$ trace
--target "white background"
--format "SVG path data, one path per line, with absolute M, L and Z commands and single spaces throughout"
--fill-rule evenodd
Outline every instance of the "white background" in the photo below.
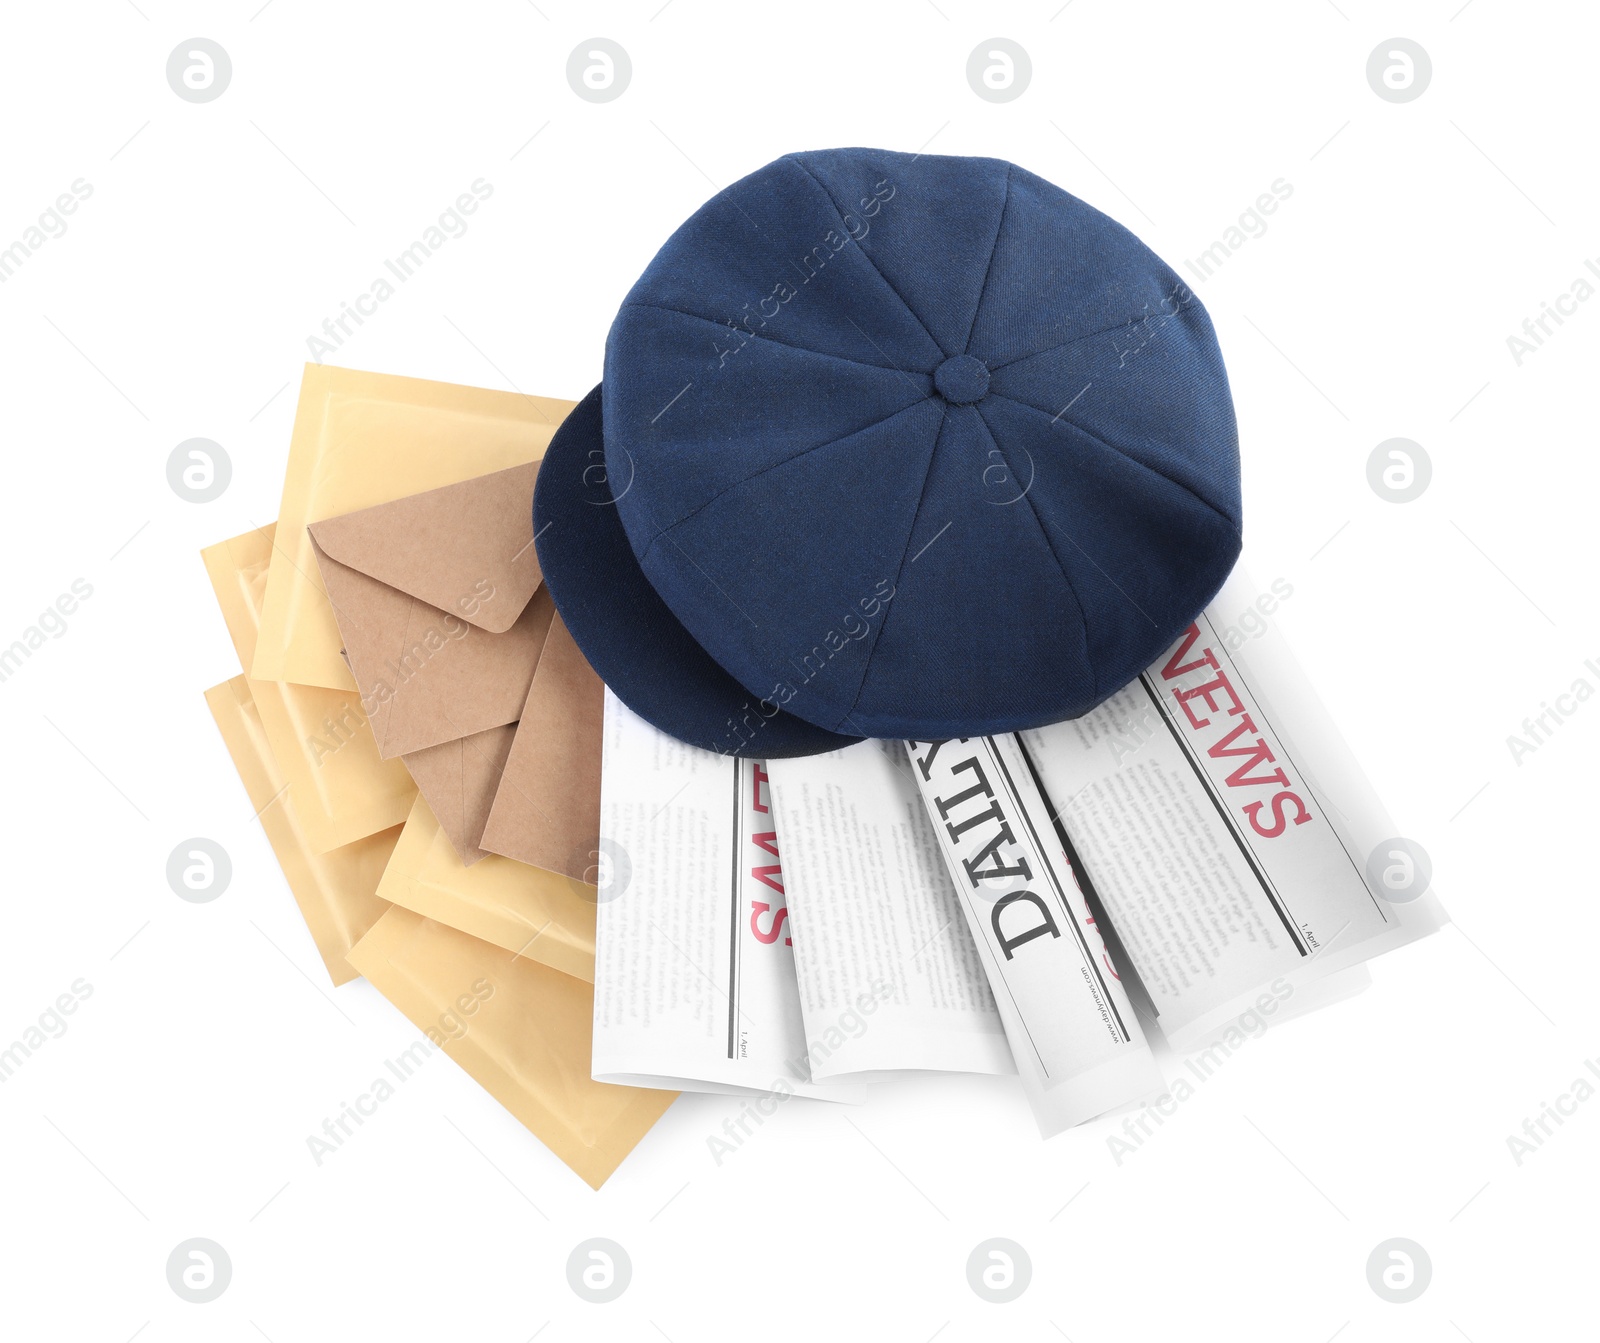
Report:
M 1579 4 L 1268 0 L 1226 5 L 895 0 L 830 6 L 493 0 L 457 5 L 90 1 L 5 8 L 0 56 L 0 248 L 81 176 L 94 194 L 0 289 L 5 489 L 0 646 L 82 577 L 94 594 L 0 690 L 6 757 L 0 1043 L 11 1041 L 79 977 L 93 996 L 0 1087 L 0 1333 L 79 1340 L 401 1338 L 885 1338 L 1498 1340 L 1593 1334 L 1597 1096 L 1518 1167 L 1505 1142 L 1600 1054 L 1593 971 L 1596 700 L 1518 766 L 1505 739 L 1597 661 L 1594 368 L 1600 303 L 1588 304 L 1518 367 L 1505 341 L 1600 253 L 1592 72 L 1600 26 Z M 1120 1166 L 1096 1126 L 1041 1143 L 1013 1081 L 883 1086 L 860 1110 L 790 1102 L 719 1168 L 705 1142 L 740 1103 L 685 1096 L 596 1195 L 442 1057 L 318 1169 L 304 1141 L 416 1035 L 365 983 L 331 990 L 200 696 L 238 669 L 196 552 L 275 516 L 306 340 L 479 176 L 495 189 L 481 211 L 331 359 L 355 367 L 577 398 L 599 378 L 604 335 L 620 298 L 668 232 L 718 187 L 787 151 L 843 144 L 1009 157 L 1124 221 L 1189 278 L 1216 320 L 1238 403 L 1249 567 L 1294 585 L 1279 619 L 1401 827 L 1430 851 L 1454 927 L 1377 965 L 1366 996 L 1252 1040 Z M 224 844 L 236 870 L 221 900 L 190 906 L 167 888 L 167 854 L 195 834 Z M 635 1276 L 618 1302 L 588 1305 L 566 1286 L 567 1253 L 590 1235 L 624 1244 Z M 192 1235 L 224 1244 L 235 1276 L 214 1304 L 182 1302 L 165 1282 L 167 1253 Z M 1012 1305 L 984 1303 L 966 1285 L 967 1254 L 991 1235 L 1026 1247 L 1034 1281 Z M 225 445 L 235 477 L 217 502 L 188 504 L 167 488 L 167 454 L 194 435 Z M 184 103 L 164 79 L 168 52 L 198 34 L 228 49 L 234 79 L 216 102 Z M 580 101 L 564 78 L 569 51 L 598 34 L 628 49 L 633 84 L 607 105 Z M 1424 1245 L 1435 1275 L 1420 1300 L 1394 1306 L 1367 1286 L 1368 1252 L 1393 1235 Z M 1423 44 L 1435 71 L 1422 98 L 1396 106 L 1368 88 L 1368 53 L 1397 34 Z M 1393 435 L 1423 444 L 1435 474 L 1420 500 L 1397 506 L 1367 486 L 1367 456 Z M 1023 97 L 991 105 L 966 84 L 967 54 L 994 35 L 1022 43 L 1034 67 Z M 1208 281 L 1183 269 L 1280 176 L 1294 194 Z

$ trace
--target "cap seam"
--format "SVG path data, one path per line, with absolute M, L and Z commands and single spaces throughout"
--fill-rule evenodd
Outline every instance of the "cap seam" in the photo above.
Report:
M 995 372 L 1010 368 L 1019 363 L 1040 357 L 1084 340 L 1113 332 L 1141 320 L 1143 314 L 1129 316 L 1103 328 L 1082 334 L 993 366 L 990 371 Z
M 1110 575 L 1076 539 L 1057 522 L 1053 524 L 1097 570 L 1146 620 L 1151 626 L 1159 631 L 1162 626 L 1132 598 Z M 1141 666 L 1148 665 L 1144 662 Z
M 970 355 L 972 337 L 987 294 L 988 286 L 1010 202 L 1013 164 L 1007 163 L 1004 192 L 998 220 L 978 299 L 975 305 L 962 348 L 964 354 Z
M 786 349 L 886 372 L 906 374 L 907 370 L 900 369 L 891 364 L 880 364 L 828 352 L 779 340 L 774 337 L 742 328 L 730 328 L 723 323 L 696 313 L 659 304 L 629 299 L 622 304 L 623 309 L 634 308 L 652 310 L 690 319 L 749 336 Z
M 946 413 L 941 416 L 940 424 L 930 451 L 916 505 L 896 572 L 894 591 L 898 594 L 911 544 L 916 532 L 921 510 L 931 479 L 931 472 L 949 417 Z M 896 608 L 891 599 L 889 609 L 880 625 L 864 660 L 860 681 L 849 708 L 832 731 L 846 730 L 860 701 L 876 651 Z
M 945 358 L 950 357 L 926 323 L 888 278 L 857 239 L 859 252 L 922 330 L 936 350 Z M 843 213 L 829 188 L 822 182 L 797 155 L 790 159 L 822 191 L 848 235 L 850 230 L 844 223 Z
M 1084 634 L 1084 658 L 1092 673 L 1091 699 L 1099 698 L 1100 673 L 1090 654 L 1090 633 L 1086 608 L 1051 541 L 1049 534 L 1028 492 L 1024 491 L 1022 497 L 1027 504 L 1041 536 L 1078 608 Z M 1015 475 L 1008 455 L 989 425 L 980 405 L 974 405 L 974 409 L 986 435 L 1005 461 L 1007 469 Z
M 692 518 L 726 494 L 810 453 L 837 445 L 857 435 L 879 427 L 933 399 L 926 395 L 893 412 L 821 443 L 808 446 L 741 479 L 730 483 L 680 518 L 659 527 L 651 535 L 646 547 L 646 554 L 657 540 Z
M 1201 495 L 1192 487 L 1145 463 L 1076 421 L 1058 415 L 1051 418 L 1051 424 L 1064 423 L 1119 457 L 1186 493 L 1225 522 L 1236 535 L 1242 535 L 1241 525 L 1215 504 Z M 991 391 L 990 394 L 1034 413 L 1049 417 L 1048 411 L 1004 393 Z
M 695 559 L 688 551 L 670 537 L 665 537 L 671 545 L 675 547 L 684 557 L 754 629 L 760 630 L 761 626 Z M 651 543 L 652 548 L 655 539 L 662 539 L 658 537 L 653 539 Z M 671 604 L 667 603 L 669 610 L 672 610 Z M 646 573 L 646 580 L 649 581 L 649 575 Z M 667 599 L 662 595 L 663 603 Z M 677 616 L 677 612 L 673 609 L 673 614 Z M 683 623 L 681 616 L 677 618 Z M 692 639 L 693 632 L 689 631 Z

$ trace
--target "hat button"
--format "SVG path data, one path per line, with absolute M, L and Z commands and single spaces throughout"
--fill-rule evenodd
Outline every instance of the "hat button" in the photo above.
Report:
M 944 399 L 955 404 L 971 404 L 983 398 L 988 390 L 990 378 L 989 371 L 983 361 L 973 356 L 961 354 L 946 359 L 934 372 L 934 386 Z

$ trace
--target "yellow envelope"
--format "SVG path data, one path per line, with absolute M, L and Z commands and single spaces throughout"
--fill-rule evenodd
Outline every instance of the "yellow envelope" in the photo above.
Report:
M 308 524 L 542 458 L 553 432 L 575 402 L 308 364 L 305 368 L 278 523 L 278 538 L 269 570 L 260 636 L 250 673 L 256 680 L 278 680 L 354 692 L 356 684 L 340 654 L 342 643 L 306 530 Z
M 398 826 L 320 855 L 311 850 L 275 764 L 252 699 L 248 679 L 241 675 L 205 692 L 211 712 L 333 983 L 337 986 L 358 976 L 345 956 L 389 906 L 375 895 L 380 876 L 402 832 Z
M 591 1078 L 593 986 L 404 909 L 389 910 L 350 953 L 350 960 L 374 987 L 590 1186 L 598 1189 L 676 1097 L 676 1093 L 595 1082 Z
M 313 852 L 324 853 L 404 822 L 417 787 L 400 760 L 380 760 L 373 734 L 355 692 L 250 679 L 250 692 L 276 764 L 287 785 L 299 823 Z M 272 524 L 206 548 L 201 553 L 229 633 L 244 668 L 253 664 L 274 539 Z
M 425 800 L 418 796 L 377 889 L 380 898 L 592 984 L 595 976 L 596 888 L 581 881 L 493 854 L 465 867 Z

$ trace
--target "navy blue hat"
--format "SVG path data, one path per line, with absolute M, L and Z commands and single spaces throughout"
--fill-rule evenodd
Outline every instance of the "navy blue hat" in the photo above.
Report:
M 572 636 L 618 695 L 663 730 L 709 748 L 762 757 L 831 749 L 853 736 L 941 739 L 1031 728 L 1083 714 L 1126 685 L 1157 657 L 1218 590 L 1241 549 L 1237 427 L 1211 320 L 1185 283 L 1126 229 L 1053 185 L 1005 161 L 844 149 L 785 156 L 716 195 L 674 233 L 627 296 L 607 339 L 602 411 L 564 424 L 538 476 L 535 523 L 541 566 Z M 682 637 L 640 636 L 631 607 L 607 598 L 620 572 L 637 572 Z M 600 467 L 614 506 L 545 511 L 571 472 Z
M 619 520 L 615 495 L 628 491 L 626 473 L 614 490 L 604 457 L 601 387 L 594 388 L 557 428 L 538 471 L 534 505 L 535 542 L 545 582 L 564 622 L 596 673 L 641 717 L 693 745 L 727 754 L 749 753 L 764 758 L 799 756 L 834 750 L 861 740 L 818 727 L 743 689 L 692 638 L 644 577 Z M 542 568 L 547 553 L 555 562 Z

